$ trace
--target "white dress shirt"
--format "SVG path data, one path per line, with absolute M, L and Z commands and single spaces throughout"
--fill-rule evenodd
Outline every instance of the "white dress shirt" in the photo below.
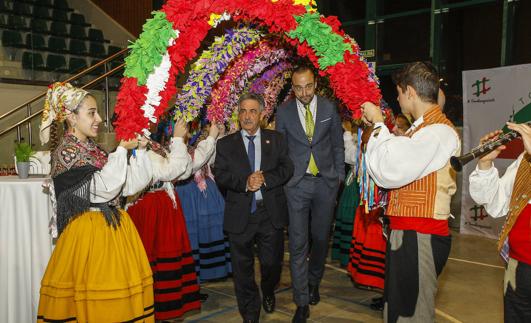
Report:
M 366 156 L 367 168 L 370 175 L 379 187 L 390 189 L 398 188 L 406 185 L 444 167 L 452 156 L 459 152 L 460 142 L 457 132 L 449 126 L 442 124 L 435 124 L 429 125 L 414 133 L 412 137 L 402 136 L 396 136 L 390 133 L 384 123 L 376 123 L 375 128 L 380 127 L 379 133 L 373 131 L 367 145 Z M 412 131 L 423 123 L 423 116 L 415 121 L 408 132 Z
M 483 205 L 487 213 L 494 218 L 498 218 L 504 216 L 508 213 L 512 192 L 517 172 L 524 155 L 522 153 L 506 170 L 504 175 L 500 178 L 497 168 L 493 166 L 487 170 L 482 170 L 477 167 L 469 176 L 469 191 L 472 198 L 478 205 Z M 531 203 L 531 199 L 527 203 Z

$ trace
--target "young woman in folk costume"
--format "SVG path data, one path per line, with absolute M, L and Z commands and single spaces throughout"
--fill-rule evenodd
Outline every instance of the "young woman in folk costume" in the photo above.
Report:
M 203 134 L 195 148 L 190 147 L 190 154 L 193 158 L 192 177 L 184 181 L 177 183 L 176 188 L 177 193 L 181 199 L 196 265 L 199 281 L 208 281 L 226 278 L 232 272 L 231 268 L 229 247 L 224 235 L 223 230 L 224 200 L 214 180 L 210 167 L 214 162 L 216 141 L 220 131 L 224 130 L 223 126 L 213 124 L 205 128 Z
M 385 259 L 386 241 L 383 228 L 384 212 L 388 202 L 387 192 L 377 186 L 367 172 L 365 158 L 365 151 L 369 136 L 372 131 L 372 127 L 360 128 L 357 135 L 358 139 L 356 152 L 355 173 L 359 187 L 359 204 L 356 208 L 352 233 L 352 238 L 348 268 L 349 273 L 356 287 L 383 292 L 385 273 Z M 376 310 L 383 310 L 383 300 L 380 296 L 374 299 L 370 307 Z M 391 109 L 385 109 L 386 115 L 386 125 L 390 130 L 393 126 Z
M 154 275 L 155 309 L 155 319 L 160 320 L 167 320 L 176 318 L 191 310 L 200 309 L 199 290 L 193 257 L 180 199 L 175 193 L 172 181 L 188 178 L 191 174 L 192 164 L 184 140 L 187 133 L 185 121 L 178 120 L 175 125 L 172 137 L 169 142 L 169 151 L 156 142 L 151 142 L 150 147 L 147 154 L 151 162 L 152 172 L 151 184 L 143 194 L 127 209 L 138 230 L 144 244 Z
M 349 169 L 346 176 L 343 190 L 341 194 L 338 206 L 336 210 L 336 218 L 331 255 L 332 260 L 338 260 L 343 267 L 349 265 L 354 217 L 360 200 L 359 187 L 356 177 L 356 171 L 355 167 L 357 159 L 356 148 L 357 150 L 357 132 L 353 131 L 352 120 L 344 120 L 342 124 L 344 132 L 343 134 L 345 154 L 345 164 L 347 164 Z
M 59 123 L 66 121 L 65 134 L 58 146 L 52 153 L 52 164 L 50 192 L 56 200 L 56 225 L 52 225 L 52 232 L 59 236 L 41 283 L 40 297 L 37 322 L 65 321 L 92 322 L 154 321 L 153 310 L 153 286 L 152 274 L 145 251 L 137 231 L 128 214 L 117 206 L 117 199 L 122 191 L 126 194 L 132 193 L 147 182 L 149 175 L 141 171 L 149 167 L 149 161 L 142 150 L 127 162 L 127 150 L 138 147 L 138 140 L 122 141 L 113 153 L 109 155 L 92 140 L 97 136 L 98 127 L 102 120 L 98 114 L 96 100 L 86 91 L 67 84 L 55 83 L 48 89 L 41 128 L 41 142 L 46 143 L 49 139 L 50 127 L 55 120 Z M 147 142 L 143 141 L 143 148 Z

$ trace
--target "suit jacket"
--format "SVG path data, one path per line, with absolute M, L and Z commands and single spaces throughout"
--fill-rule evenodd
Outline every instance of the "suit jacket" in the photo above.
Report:
M 252 192 L 246 192 L 247 180 L 248 176 L 252 173 L 241 132 L 237 132 L 220 139 L 217 144 L 214 172 L 218 186 L 227 190 L 224 217 L 224 230 L 230 233 L 241 233 L 246 229 L 251 212 Z M 293 164 L 288 155 L 286 142 L 281 134 L 271 130 L 261 129 L 261 166 L 265 179 L 265 185 L 261 189 L 264 204 L 268 215 L 271 219 L 274 228 L 282 228 L 287 225 L 288 221 L 287 201 L 283 190 L 283 186 L 293 174 Z
M 276 114 L 276 130 L 284 134 L 288 144 L 289 155 L 295 166 L 294 174 L 290 181 L 285 185 L 289 187 L 294 186 L 302 179 L 307 170 L 310 159 L 310 153 L 313 153 L 314 158 L 320 173 L 325 179 L 329 186 L 333 187 L 345 178 L 344 160 L 344 149 L 343 132 L 339 115 L 335 104 L 323 97 L 317 96 L 317 104 L 316 119 L 313 138 L 311 144 L 308 140 L 298 114 L 297 105 L 295 99 L 288 101 L 278 108 Z

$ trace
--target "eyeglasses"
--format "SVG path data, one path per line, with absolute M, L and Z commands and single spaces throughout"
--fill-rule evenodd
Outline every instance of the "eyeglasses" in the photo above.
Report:
M 314 83 L 310 83 L 304 86 L 294 85 L 293 88 L 294 91 L 299 93 L 303 91 L 304 90 L 309 91 L 313 89 L 314 87 Z

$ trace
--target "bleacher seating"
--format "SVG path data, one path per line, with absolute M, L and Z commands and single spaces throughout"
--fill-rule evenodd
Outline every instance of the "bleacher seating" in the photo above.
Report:
M 71 57 L 69 61 L 69 72 L 73 74 L 79 72 L 87 67 L 86 59 Z
M 75 39 L 71 39 L 70 42 L 69 47 L 70 53 L 78 55 L 86 55 L 87 53 L 87 49 L 85 43 L 85 41 Z
M 26 36 L 26 48 L 36 50 L 46 50 L 47 48 L 44 37 L 40 34 L 36 34 L 28 33 Z
M 37 70 L 44 70 L 45 68 L 44 61 L 41 54 L 37 53 L 28 52 L 24 52 L 22 58 L 22 66 L 24 69 Z
M 73 73 L 87 67 L 87 63 L 95 64 L 103 58 L 120 51 L 120 47 L 105 44 L 110 42 L 104 38 L 103 32 L 86 22 L 84 15 L 74 12 L 68 5 L 67 0 L 0 0 L 0 33 L 2 46 L 6 48 L 13 48 L 7 53 L 10 60 L 21 60 L 22 69 L 48 71 L 66 73 Z M 104 71 L 102 66 L 92 72 L 100 74 Z M 113 65 L 109 64 L 109 69 L 122 63 L 118 62 Z
M 46 61 L 46 68 L 48 71 L 57 72 L 66 72 L 67 70 L 65 57 L 61 55 L 49 54 L 48 55 Z
M 78 39 L 84 39 L 82 40 L 88 39 L 87 36 L 86 31 L 84 26 L 72 24 L 71 26 L 70 24 L 70 37 L 74 37 Z
M 23 41 L 21 33 L 16 31 L 10 30 L 4 30 L 2 34 L 2 45 L 8 47 L 22 48 L 26 46 L 25 45 Z

